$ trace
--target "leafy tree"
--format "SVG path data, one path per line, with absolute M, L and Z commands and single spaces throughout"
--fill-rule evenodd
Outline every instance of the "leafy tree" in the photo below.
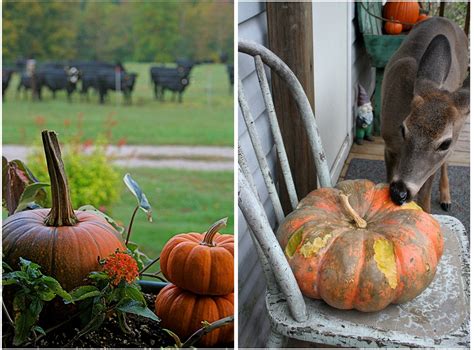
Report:
M 180 57 L 199 59 L 210 58 L 217 59 L 222 52 L 226 52 L 232 58 L 233 40 L 233 1 L 156 2 L 146 1 L 140 3 L 125 0 L 97 1 L 82 0 L 75 2 L 33 0 L 29 2 L 3 1 L 3 60 L 10 61 L 31 56 L 41 60 L 60 60 L 77 59 L 86 60 L 125 61 L 130 60 L 168 62 Z

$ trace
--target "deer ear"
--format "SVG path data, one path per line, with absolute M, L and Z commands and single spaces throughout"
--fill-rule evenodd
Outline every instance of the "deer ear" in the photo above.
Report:
M 426 80 L 434 83 L 439 87 L 446 79 L 451 67 L 451 47 L 448 40 L 445 35 L 440 34 L 434 37 L 428 46 L 420 61 L 417 74 L 416 85 L 420 85 L 421 81 Z M 415 86 L 415 90 L 417 90 L 417 86 Z
M 453 94 L 453 100 L 456 107 L 462 114 L 466 115 L 470 113 L 470 91 L 469 87 L 465 87 L 463 86 L 455 92 Z

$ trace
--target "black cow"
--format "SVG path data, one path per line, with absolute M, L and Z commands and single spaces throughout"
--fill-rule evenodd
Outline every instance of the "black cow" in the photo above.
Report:
M 27 74 L 26 72 L 22 72 L 20 76 L 19 85 L 18 83 L 17 90 L 17 95 L 21 92 L 22 88 L 23 90 L 26 95 L 27 90 L 28 90 L 32 88 L 32 77 Z
M 13 74 L 16 71 L 12 68 L 7 68 L 2 67 L 2 99 L 5 99 L 5 93 L 10 83 L 11 78 Z
M 99 82 L 98 80 L 99 76 L 99 72 L 106 70 L 113 72 L 115 68 L 115 65 L 110 63 L 95 61 L 75 61 L 68 63 L 72 66 L 77 67 L 80 72 L 81 82 L 82 82 L 81 91 L 81 96 L 85 96 L 88 100 L 88 90 L 91 88 L 99 92 Z
M 196 63 L 195 61 L 190 59 L 184 58 L 179 58 L 175 61 L 178 67 L 178 69 L 181 67 L 189 71 L 193 68 Z
M 154 91 L 156 99 L 164 100 L 164 91 L 169 90 L 179 94 L 179 102 L 182 102 L 182 94 L 187 86 L 189 85 L 189 77 L 191 68 L 187 67 L 179 66 L 177 68 L 163 67 L 151 67 L 150 71 L 151 79 L 154 85 Z
M 53 98 L 56 98 L 56 92 L 60 90 L 65 90 L 67 93 L 68 100 L 71 101 L 71 94 L 75 91 L 77 84 L 79 80 L 79 70 L 75 67 L 65 67 L 50 65 L 45 65 L 40 68 L 36 74 L 37 81 L 38 97 L 41 101 L 41 93 L 43 87 L 47 87 L 53 94 Z
M 233 64 L 229 64 L 228 66 L 227 64 L 227 71 L 229 79 L 230 87 L 230 92 L 232 92 L 234 84 L 234 66 Z
M 99 100 L 102 105 L 105 101 L 105 98 L 107 94 L 108 90 L 117 91 L 122 91 L 123 93 L 125 103 L 131 104 L 131 95 L 136 81 L 137 75 L 136 73 L 117 72 L 106 69 L 98 72 L 98 84 Z M 117 85 L 117 74 L 119 74 L 120 79 L 118 87 Z

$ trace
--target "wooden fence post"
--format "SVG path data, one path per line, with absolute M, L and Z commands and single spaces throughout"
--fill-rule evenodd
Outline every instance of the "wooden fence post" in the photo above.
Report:
M 268 2 L 267 7 L 268 35 L 269 49 L 282 59 L 296 75 L 304 89 L 314 112 L 314 82 L 312 6 L 311 2 L 297 3 L 274 3 Z M 313 160 L 305 130 L 296 106 L 290 95 L 289 91 L 276 74 L 272 74 L 272 88 L 275 108 L 279 123 L 298 197 L 300 199 L 317 187 L 317 177 Z M 278 169 L 278 183 L 279 193 L 285 214 L 289 213 L 292 209 L 281 170 Z

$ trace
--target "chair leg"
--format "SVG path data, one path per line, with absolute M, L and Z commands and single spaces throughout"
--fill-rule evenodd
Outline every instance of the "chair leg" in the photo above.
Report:
M 274 348 L 283 348 L 286 346 L 288 338 L 278 333 L 274 330 L 272 329 L 269 337 L 267 341 L 266 347 L 269 349 Z

